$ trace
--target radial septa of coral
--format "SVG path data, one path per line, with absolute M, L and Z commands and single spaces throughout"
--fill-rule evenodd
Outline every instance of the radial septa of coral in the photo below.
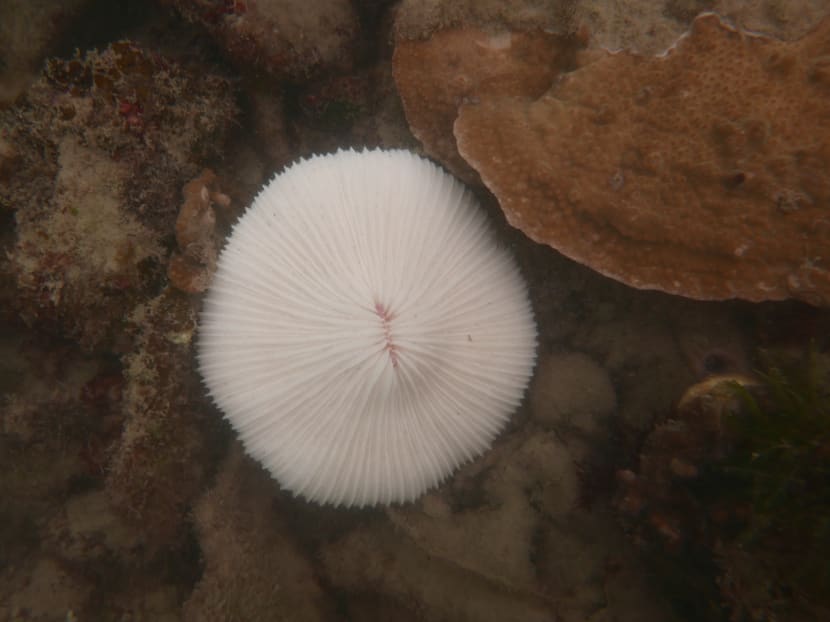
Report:
M 208 390 L 238 433 L 248 452 L 263 464 L 284 487 L 313 501 L 357 506 L 410 501 L 445 479 L 457 466 L 485 451 L 521 400 L 534 366 L 536 332 L 525 284 L 512 258 L 498 247 L 481 210 L 462 185 L 431 163 L 405 151 L 342 152 L 301 161 L 272 179 L 236 225 L 220 257 L 216 277 L 206 299 L 200 327 L 199 362 Z

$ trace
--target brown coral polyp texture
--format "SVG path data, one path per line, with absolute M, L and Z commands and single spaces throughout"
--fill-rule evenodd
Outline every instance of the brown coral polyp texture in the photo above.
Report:
M 574 44 L 571 39 L 543 32 L 526 32 L 503 30 L 493 33 L 468 26 L 443 30 L 435 33 L 428 39 L 407 40 L 402 38 L 396 43 L 394 57 L 394 75 L 410 128 L 423 145 L 427 153 L 439 159 L 454 172 L 469 181 L 477 176 L 458 154 L 452 129 L 461 102 L 497 95 L 535 97 L 541 95 L 571 58 Z
M 536 241 L 549 244 L 567 256 L 634 287 L 660 290 L 699 299 L 741 298 L 754 301 L 796 298 L 826 307 L 830 300 L 830 17 L 799 41 L 789 43 L 733 29 L 711 13 L 697 17 L 689 33 L 665 54 L 653 57 L 610 52 L 566 75 L 539 99 L 497 98 L 463 106 L 454 127 L 460 151 L 499 200 L 509 221 Z

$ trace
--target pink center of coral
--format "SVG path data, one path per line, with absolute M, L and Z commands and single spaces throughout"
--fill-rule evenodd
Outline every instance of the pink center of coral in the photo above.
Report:
M 387 351 L 393 368 L 397 368 L 398 364 L 398 348 L 395 344 L 392 338 L 391 323 L 395 316 L 383 303 L 375 302 L 375 312 L 381 320 L 385 341 L 384 349 Z

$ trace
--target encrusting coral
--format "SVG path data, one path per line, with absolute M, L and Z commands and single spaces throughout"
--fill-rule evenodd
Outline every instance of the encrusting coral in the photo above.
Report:
M 830 115 L 830 17 L 798 42 L 788 43 L 734 29 L 710 13 L 696 18 L 690 32 L 663 56 L 650 57 L 627 53 L 601 53 L 599 58 L 568 74 L 539 99 L 501 98 L 462 106 L 454 128 L 460 152 L 499 200 L 509 222 L 537 241 L 547 243 L 573 259 L 635 287 L 657 289 L 699 299 L 742 298 L 755 301 L 796 298 L 820 305 L 830 305 L 830 220 L 827 213 L 830 202 L 830 135 L 824 119 Z

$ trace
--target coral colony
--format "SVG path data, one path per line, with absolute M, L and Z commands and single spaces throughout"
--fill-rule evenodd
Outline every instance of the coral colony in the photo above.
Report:
M 1 0 L 0 22 L 0 620 L 110 619 L 269 620 L 388 619 L 567 622 L 599 617 L 632 620 L 830 620 L 830 216 L 830 4 L 821 0 L 710 1 L 468 0 L 163 0 L 148 3 Z M 505 217 L 491 223 L 462 182 Z M 433 162 L 404 151 L 339 151 L 352 146 L 418 150 Z M 533 372 L 533 392 L 519 416 L 513 414 Z M 242 442 L 232 442 L 212 400 L 220 407 Z M 522 268 L 498 242 L 509 239 Z M 381 505 L 369 512 L 334 509 Z
M 535 362 L 536 330 L 524 282 L 512 258 L 496 245 L 483 212 L 462 185 L 435 165 L 408 152 L 380 150 L 319 155 L 292 165 L 265 187 L 235 227 L 219 259 L 214 282 L 208 294 L 200 328 L 199 365 L 210 393 L 237 431 L 249 454 L 258 459 L 285 488 L 317 502 L 358 506 L 409 501 L 444 480 L 456 467 L 487 449 L 521 399 Z
M 830 18 L 795 42 L 739 30 L 714 13 L 698 15 L 689 31 L 662 55 L 647 56 L 631 51 L 597 51 L 591 62 L 571 68 L 573 40 L 515 33 L 500 38 L 474 28 L 445 31 L 430 39 L 419 37 L 400 42 L 395 51 L 395 79 L 411 126 L 427 152 L 466 179 L 481 180 L 496 197 L 509 223 L 534 239 L 603 274 L 637 288 L 655 289 L 698 299 L 740 298 L 755 301 L 795 298 L 823 307 L 830 301 L 830 270 L 824 248 L 830 247 L 830 228 L 826 224 L 828 152 L 826 126 L 815 122 L 830 115 L 828 47 Z

